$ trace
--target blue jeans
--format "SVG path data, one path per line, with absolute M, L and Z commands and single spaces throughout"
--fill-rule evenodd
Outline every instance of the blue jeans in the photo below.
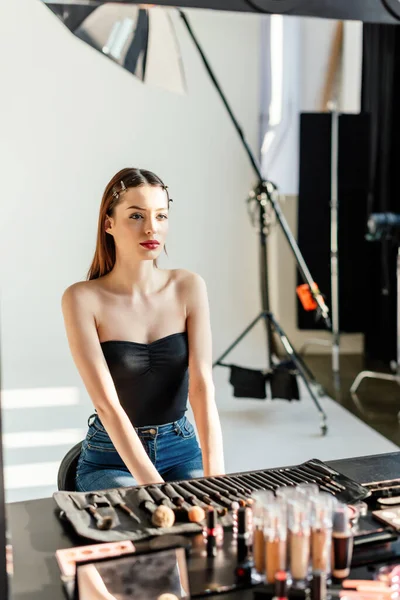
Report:
M 178 420 L 164 425 L 139 427 L 135 429 L 149 457 L 162 478 L 166 481 L 174 481 L 199 477 L 203 476 L 202 456 L 193 425 L 189 421 L 186 416 Z M 76 490 L 84 492 L 120 487 L 130 487 L 138 484 L 117 452 L 111 440 L 97 415 L 92 415 L 88 420 L 89 427 L 85 440 L 83 441 L 81 453 L 78 461 L 76 477 Z

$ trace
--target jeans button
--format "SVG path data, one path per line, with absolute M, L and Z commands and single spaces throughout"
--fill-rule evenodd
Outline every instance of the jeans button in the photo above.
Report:
M 150 429 L 149 432 L 150 434 L 155 435 L 157 433 L 156 429 Z

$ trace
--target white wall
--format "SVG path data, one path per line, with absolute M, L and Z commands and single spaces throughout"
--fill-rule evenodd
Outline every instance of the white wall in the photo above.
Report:
M 103 189 L 113 174 L 124 166 L 139 166 L 155 170 L 168 184 L 174 201 L 166 267 L 184 267 L 201 273 L 208 283 L 215 357 L 224 350 L 259 310 L 257 240 L 249 222 L 244 201 L 254 182 L 253 171 L 223 107 L 177 14 L 173 13 L 187 74 L 189 94 L 181 97 L 145 85 L 72 36 L 40 0 L 15 0 L 0 4 L 0 54 L 1 58 L 0 135 L 2 228 L 0 240 L 2 385 L 3 389 L 7 495 L 9 501 L 47 495 L 55 489 L 55 474 L 61 457 L 83 434 L 92 407 L 72 362 L 65 337 L 60 306 L 61 293 L 70 283 L 84 278 L 94 250 L 97 215 Z M 259 20 L 257 16 L 191 10 L 188 14 L 255 152 L 258 140 L 259 88 Z M 232 357 L 254 363 L 263 359 L 262 327 L 248 337 Z
M 302 66 L 301 81 L 301 111 L 316 111 L 321 110 L 322 93 L 325 82 L 331 47 L 337 24 L 334 20 L 311 18 L 299 19 L 301 26 L 301 62 Z M 350 112 L 359 113 L 361 104 L 361 76 L 362 54 L 362 23 L 355 21 L 345 21 L 343 25 L 343 39 L 342 54 L 340 62 L 339 103 L 338 109 L 342 112 Z
M 173 13 L 188 80 L 189 94 L 181 97 L 144 85 L 71 35 L 40 0 L 16 0 L 0 4 L 0 151 L 2 182 L 0 201 L 2 224 L 0 239 L 1 331 L 1 357 L 5 439 L 7 499 L 11 501 L 48 495 L 55 491 L 57 466 L 68 449 L 82 438 L 92 406 L 71 360 L 65 336 L 60 307 L 61 292 L 71 283 L 84 277 L 93 254 L 99 204 L 103 190 L 110 177 L 123 166 L 141 166 L 159 173 L 168 184 L 174 200 L 168 244 L 169 260 L 163 260 L 163 267 L 184 267 L 201 273 L 208 283 L 215 359 L 259 312 L 257 237 L 249 222 L 244 201 L 255 182 L 253 170 L 221 103 L 177 14 Z M 259 136 L 259 74 L 260 21 L 257 15 L 235 14 L 188 10 L 191 21 L 256 155 Z M 294 265 L 277 228 L 271 237 L 271 282 L 273 308 L 291 337 L 295 332 L 293 304 L 294 282 Z M 230 361 L 256 368 L 265 366 L 264 330 L 260 324 L 229 356 Z M 296 177 L 296 134 L 292 129 L 285 153 L 290 169 L 276 161 L 278 182 L 288 194 Z M 311 94 L 314 86 L 299 59 L 297 81 L 303 77 L 302 89 Z M 216 369 L 216 379 L 224 395 L 229 398 L 228 371 Z M 295 204 L 291 202 L 288 216 L 291 226 L 295 215 Z M 296 48 L 305 37 L 292 36 Z M 319 45 L 309 50 L 318 57 Z

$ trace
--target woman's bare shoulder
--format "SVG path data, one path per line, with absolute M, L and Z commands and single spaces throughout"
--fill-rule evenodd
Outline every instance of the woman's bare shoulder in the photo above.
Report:
M 171 272 L 172 276 L 177 284 L 181 287 L 187 289 L 192 289 L 193 287 L 204 286 L 205 282 L 203 278 L 198 274 L 192 271 L 185 269 L 176 269 Z
M 176 269 L 175 274 L 176 287 L 180 297 L 188 309 L 195 304 L 207 298 L 207 290 L 205 280 L 197 273 L 184 269 Z
M 62 304 L 71 303 L 79 303 L 83 302 L 88 303 L 94 308 L 99 297 L 101 286 L 98 280 L 90 280 L 86 281 L 80 281 L 72 284 L 65 289 L 62 296 Z

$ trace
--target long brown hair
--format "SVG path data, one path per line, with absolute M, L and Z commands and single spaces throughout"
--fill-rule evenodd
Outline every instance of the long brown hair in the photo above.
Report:
M 113 216 L 114 210 L 120 201 L 121 193 L 127 189 L 147 185 L 156 186 L 160 187 L 166 191 L 168 199 L 168 207 L 171 200 L 168 194 L 168 189 L 160 178 L 151 171 L 134 168 L 124 168 L 114 175 L 107 185 L 103 194 L 99 214 L 96 247 L 93 259 L 87 275 L 87 280 L 96 279 L 105 275 L 111 271 L 115 264 L 116 256 L 115 245 L 113 236 L 106 233 L 105 228 L 105 221 L 107 216 Z M 158 263 L 154 261 L 156 268 Z

